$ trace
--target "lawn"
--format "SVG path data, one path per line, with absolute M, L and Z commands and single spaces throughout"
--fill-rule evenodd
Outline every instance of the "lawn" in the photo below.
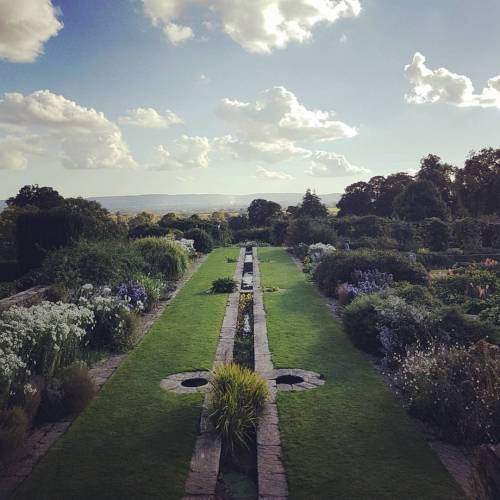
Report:
M 278 403 L 282 441 L 291 499 L 357 499 L 414 499 L 439 500 L 463 498 L 459 488 L 393 397 L 385 384 L 362 354 L 354 348 L 316 291 L 299 270 L 283 248 L 259 248 L 263 287 L 279 287 L 279 291 L 265 293 L 264 297 L 270 346 L 275 368 L 302 368 L 325 374 L 326 384 L 318 389 L 296 393 L 280 393 Z
M 202 395 L 177 395 L 165 392 L 159 388 L 160 380 L 171 373 L 201 369 L 211 369 L 227 299 L 227 294 L 209 295 L 205 293 L 214 279 L 220 276 L 232 276 L 236 265 L 226 263 L 226 256 L 237 257 L 240 249 L 219 249 L 212 252 L 141 342 L 103 388 L 93 402 L 76 421 L 67 433 L 49 452 L 36 468 L 30 478 L 17 489 L 16 499 L 56 500 L 179 499 L 182 495 L 196 436 L 202 399 Z

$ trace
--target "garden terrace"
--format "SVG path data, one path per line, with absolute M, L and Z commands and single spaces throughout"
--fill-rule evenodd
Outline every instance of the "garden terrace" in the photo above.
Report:
M 354 348 L 321 298 L 305 278 L 283 248 L 259 248 L 263 290 L 279 288 L 279 292 L 264 294 L 270 348 L 275 367 L 284 368 L 294 366 L 324 374 L 326 382 L 323 386 L 311 391 L 279 393 L 277 399 L 280 421 L 281 440 L 290 495 L 293 499 L 352 498 L 387 499 L 394 498 L 417 499 L 458 499 L 463 497 L 460 489 L 391 394 L 385 383 L 362 354 Z
M 86 499 L 147 498 L 178 499 L 182 497 L 199 422 L 202 397 L 199 393 L 178 395 L 161 389 L 159 382 L 170 374 L 188 371 L 209 370 L 212 366 L 228 294 L 205 294 L 213 280 L 220 276 L 232 274 L 236 264 L 226 262 L 226 256 L 234 258 L 238 256 L 238 249 L 217 249 L 211 253 L 140 343 L 104 386 L 96 398 L 42 460 L 28 480 L 21 485 L 14 495 L 16 499 Z

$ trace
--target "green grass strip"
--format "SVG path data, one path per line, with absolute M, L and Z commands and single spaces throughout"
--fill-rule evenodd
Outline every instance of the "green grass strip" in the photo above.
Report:
M 211 369 L 227 299 L 227 294 L 206 295 L 206 291 L 217 277 L 234 275 L 235 264 L 227 264 L 225 256 L 238 257 L 239 249 L 225 249 L 212 252 L 140 343 L 105 385 L 96 398 L 80 416 L 62 439 L 57 442 L 36 468 L 30 478 L 22 484 L 15 495 L 15 499 L 57 500 L 136 499 L 178 499 L 182 497 L 190 460 L 193 451 L 202 401 L 202 395 L 178 395 L 161 390 L 159 386 L 161 380 L 171 373 L 201 369 Z
M 296 266 L 283 248 L 259 248 L 263 287 L 280 287 L 279 291 L 265 293 L 264 297 L 270 345 L 275 368 L 300 368 L 312 370 L 326 375 L 326 384 L 318 389 L 295 393 L 279 393 L 278 402 L 282 442 L 291 500 L 344 499 L 348 500 L 403 499 L 439 500 L 463 498 L 461 491 L 439 460 L 415 428 L 403 409 L 394 399 L 384 382 L 361 353 L 351 344 L 319 295 Z

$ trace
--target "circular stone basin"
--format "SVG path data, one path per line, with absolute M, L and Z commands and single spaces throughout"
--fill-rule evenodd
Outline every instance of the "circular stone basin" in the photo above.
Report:
M 302 377 L 290 374 L 286 375 L 282 375 L 277 377 L 276 379 L 276 383 L 279 384 L 286 384 L 290 385 L 297 384 L 304 382 L 304 380 Z
M 192 378 L 184 380 L 181 383 L 182 386 L 187 387 L 199 387 L 204 386 L 208 384 L 208 380 L 204 378 Z

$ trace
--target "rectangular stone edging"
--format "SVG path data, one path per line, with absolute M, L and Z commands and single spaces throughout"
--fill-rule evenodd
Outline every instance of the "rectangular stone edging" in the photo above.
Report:
M 71 415 L 61 420 L 45 424 L 34 429 L 19 453 L 23 454 L 16 460 L 8 465 L 0 474 L 0 500 L 6 500 L 12 495 L 17 487 L 29 476 L 36 465 L 45 455 L 57 440 L 63 436 L 79 415 Z M 157 308 L 141 318 L 141 323 L 134 347 L 139 343 L 166 308 L 205 260 L 207 256 L 205 255 L 194 262 L 183 278 L 179 281 L 175 289 L 167 299 L 160 302 Z M 113 355 L 96 363 L 89 371 L 89 375 L 99 390 L 128 356 L 132 350 L 124 354 Z
M 257 458 L 258 480 L 258 492 L 260 500 L 286 500 L 288 496 L 287 480 L 283 463 L 280 437 L 278 408 L 276 402 L 276 383 L 273 379 L 273 365 L 268 343 L 266 318 L 263 300 L 263 294 L 260 281 L 260 270 L 256 246 L 253 250 L 254 325 L 254 339 L 255 371 L 268 381 L 270 396 L 264 407 L 257 429 Z
M 205 397 L 201 413 L 199 433 L 197 437 L 185 486 L 185 494 L 182 500 L 210 500 L 215 498 L 219 469 L 221 450 L 221 441 L 209 417 L 208 409 L 210 396 L 208 392 Z M 224 318 L 219 337 L 219 342 L 215 356 L 213 368 L 231 362 L 233 358 L 234 338 L 236 332 L 240 292 L 239 287 L 229 295 Z M 245 253 L 245 248 L 241 247 L 240 252 L 233 279 L 240 284 L 243 276 L 243 268 Z

